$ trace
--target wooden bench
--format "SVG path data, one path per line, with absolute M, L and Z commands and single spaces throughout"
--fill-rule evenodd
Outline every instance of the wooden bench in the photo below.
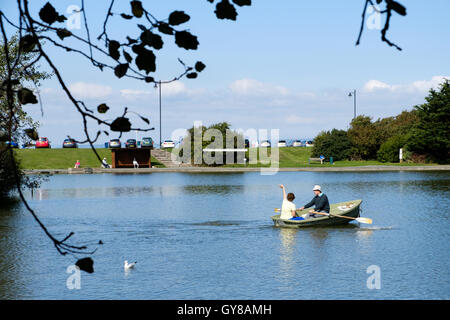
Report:
M 320 161 L 321 164 L 323 164 L 323 160 L 325 159 L 319 158 L 309 158 L 308 161 L 308 165 L 309 163 L 310 165 L 311 161 Z

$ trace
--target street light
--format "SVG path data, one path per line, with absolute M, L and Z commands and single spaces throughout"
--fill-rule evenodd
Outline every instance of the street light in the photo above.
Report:
M 161 84 L 162 82 L 160 80 L 159 82 L 155 82 L 155 88 L 157 88 L 159 84 L 159 132 L 159 145 L 161 149 L 162 142 L 161 131 L 162 133 L 161 120 Z
M 354 92 L 351 92 L 347 95 L 350 97 L 352 97 L 353 95 L 354 99 L 354 115 L 353 119 L 357 118 L 356 117 L 356 90 L 356 89 L 352 91 Z

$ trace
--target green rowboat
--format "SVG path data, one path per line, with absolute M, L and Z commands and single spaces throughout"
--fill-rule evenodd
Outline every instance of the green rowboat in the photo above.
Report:
M 358 218 L 360 214 L 360 206 L 363 200 L 353 200 L 351 201 L 342 202 L 338 203 L 330 204 L 330 216 L 321 216 L 316 218 L 312 218 L 304 220 L 290 220 L 280 219 L 280 215 L 278 214 L 271 217 L 276 227 L 299 228 L 305 227 L 328 226 L 345 224 L 354 220 L 335 216 L 332 215 L 338 215 L 347 217 L 352 218 Z M 298 211 L 299 215 L 306 213 L 311 209 L 309 208 L 302 211 Z

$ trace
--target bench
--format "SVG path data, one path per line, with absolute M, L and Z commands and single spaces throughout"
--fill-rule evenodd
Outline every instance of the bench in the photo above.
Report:
M 323 160 L 325 159 L 319 158 L 309 158 L 308 161 L 308 165 L 309 163 L 310 165 L 311 161 L 320 161 L 321 164 L 323 164 Z

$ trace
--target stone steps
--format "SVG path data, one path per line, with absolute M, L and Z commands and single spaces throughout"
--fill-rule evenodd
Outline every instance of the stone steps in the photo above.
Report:
M 175 161 L 176 162 L 172 161 L 171 154 L 167 151 L 160 149 L 153 149 L 151 153 L 151 155 L 157 159 L 157 160 L 168 168 L 181 167 L 190 167 L 190 164 L 183 163 Z

